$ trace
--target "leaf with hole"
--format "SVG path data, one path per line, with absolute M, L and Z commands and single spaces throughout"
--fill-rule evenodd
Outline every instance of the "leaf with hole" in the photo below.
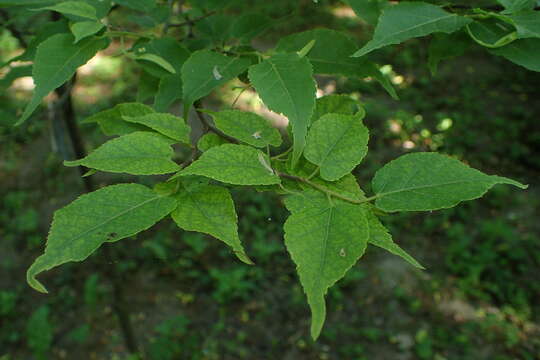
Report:
M 326 317 L 326 309 L 324 297 L 330 287 L 345 275 L 345 274 L 365 252 L 369 235 L 369 231 L 365 206 L 346 203 L 336 199 L 330 202 L 324 194 L 311 191 L 306 191 L 287 199 L 286 205 L 292 213 L 286 221 L 284 226 L 286 247 L 296 265 L 301 284 L 307 296 L 312 315 L 311 328 L 311 335 L 315 340 L 319 335 Z M 297 203 L 303 204 L 301 208 Z M 290 205 L 291 200 L 295 205 Z
M 150 189 L 142 185 L 136 184 L 120 184 L 106 187 L 81 196 L 70 204 L 55 212 L 47 240 L 47 244 L 44 254 L 36 259 L 27 272 L 27 280 L 30 286 L 41 292 L 47 292 L 44 286 L 36 279 L 36 275 L 65 263 L 84 260 L 105 242 L 114 242 L 134 235 L 150 227 L 175 209 L 177 202 L 172 198 L 160 196 Z

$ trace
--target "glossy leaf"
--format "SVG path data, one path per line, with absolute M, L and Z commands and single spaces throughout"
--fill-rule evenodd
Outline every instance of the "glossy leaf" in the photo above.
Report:
M 281 183 L 279 177 L 268 169 L 270 163 L 268 157 L 260 151 L 249 146 L 244 145 L 224 144 L 224 145 L 213 147 L 203 153 L 199 159 L 180 172 L 181 176 L 192 175 L 198 175 L 208 177 L 226 183 L 238 185 L 268 185 Z
M 114 242 L 133 235 L 147 229 L 174 210 L 177 204 L 174 199 L 160 196 L 147 187 L 137 184 L 122 184 L 109 186 L 88 194 L 83 195 L 65 207 L 55 212 L 48 238 L 45 253 L 36 259 L 27 272 L 27 280 L 30 286 L 41 292 L 47 292 L 46 288 L 35 278 L 38 274 L 68 262 L 84 260 L 105 242 Z
M 150 107 L 140 103 L 124 103 L 117 105 L 111 109 L 105 110 L 97 113 L 83 120 L 82 123 L 90 123 L 97 122 L 104 134 L 109 136 L 116 135 L 125 135 L 137 131 L 146 130 L 146 127 L 125 121 L 122 117 L 139 117 L 156 112 Z
M 372 211 L 368 211 L 367 215 L 369 226 L 369 243 L 373 245 L 377 246 L 388 251 L 393 254 L 400 257 L 409 263 L 413 266 L 420 269 L 425 269 L 423 266 L 397 244 L 393 241 L 391 235 Z
M 241 58 L 228 57 L 209 50 L 202 50 L 193 53 L 189 59 L 187 60 L 182 68 L 183 91 L 184 97 L 184 117 L 186 117 L 187 109 L 197 100 L 209 94 L 215 88 L 224 84 L 245 71 L 250 64 L 249 60 Z
M 311 162 L 320 166 L 320 174 L 323 179 L 330 181 L 335 181 L 352 171 L 362 160 L 367 153 L 367 145 L 369 137 L 369 133 L 367 128 L 363 124 L 360 117 L 353 115 L 327 114 L 313 124 L 308 135 L 304 156 Z
M 171 140 L 161 135 L 149 132 L 139 131 L 110 140 L 99 147 L 84 158 L 76 161 L 64 161 L 65 166 L 77 166 L 81 165 L 102 171 L 140 175 L 166 174 L 180 170 L 179 166 L 171 160 L 174 151 L 170 148 Z
M 323 193 L 307 191 L 287 199 L 286 205 L 292 213 L 284 225 L 286 247 L 296 265 L 301 283 L 307 296 L 312 315 L 311 334 L 315 340 L 319 335 L 325 319 L 326 311 L 324 296 L 330 287 L 345 275 L 345 274 L 365 252 L 369 235 L 369 231 L 365 207 L 335 200 L 329 201 Z
M 537 50 L 540 49 L 540 39 L 521 39 L 512 42 L 505 46 L 495 49 L 491 49 L 490 52 L 496 55 L 505 57 L 507 59 L 532 71 L 540 72 L 540 52 Z
M 77 68 L 85 64 L 100 50 L 108 46 L 109 42 L 107 39 L 93 38 L 86 39 L 74 44 L 72 35 L 68 34 L 57 34 L 42 42 L 38 47 L 35 58 L 33 70 L 33 74 L 34 82 L 36 86 L 31 101 L 26 107 L 24 112 L 17 125 L 23 123 L 34 111 L 39 105 L 43 97 L 70 79 L 72 75 L 76 72 Z
M 240 260 L 248 264 L 254 264 L 246 254 L 238 235 L 237 217 L 233 201 L 228 189 L 220 186 L 203 184 L 198 186 L 189 186 L 185 187 L 174 196 L 179 206 L 170 214 L 180 228 L 189 231 L 195 231 L 210 234 L 230 246 Z
M 493 186 L 497 184 L 510 184 L 523 189 L 528 187 L 513 180 L 498 176 L 491 176 L 469 167 L 460 161 L 437 153 L 412 153 L 400 157 L 392 161 L 377 171 L 372 182 L 372 188 L 376 195 L 376 206 L 386 212 L 434 210 L 453 207 L 462 201 L 471 200 L 481 197 Z
M 306 58 L 301 58 L 296 54 L 277 54 L 250 68 L 249 77 L 262 100 L 270 110 L 286 115 L 291 123 L 294 141 L 293 150 L 293 164 L 298 161 L 304 149 L 308 126 L 315 107 L 315 101 L 316 85 L 312 75 L 312 66 Z
M 186 144 L 190 144 L 189 136 L 191 129 L 182 118 L 166 113 L 153 113 L 135 117 L 127 116 L 122 117 L 125 121 L 146 126 L 170 138 Z
M 422 2 L 403 2 L 396 5 L 386 7 L 380 18 L 374 33 L 373 39 L 352 56 L 358 57 L 363 56 L 375 50 L 388 45 L 398 44 L 409 39 L 428 35 L 437 32 L 451 33 L 458 30 L 472 20 L 444 11 L 438 6 Z
M 277 146 L 281 146 L 282 140 L 279 131 L 270 125 L 266 119 L 254 113 L 235 110 L 228 110 L 212 113 L 210 113 L 214 121 L 216 127 L 224 133 L 239 140 L 244 143 L 261 148 L 268 145 Z

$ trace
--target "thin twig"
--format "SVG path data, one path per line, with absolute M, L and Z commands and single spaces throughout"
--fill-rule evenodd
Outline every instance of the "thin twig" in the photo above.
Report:
M 202 104 L 200 100 L 194 102 L 194 105 L 195 111 L 199 119 L 205 128 L 215 133 L 216 134 L 229 142 L 237 144 L 239 143 L 238 140 L 224 133 L 213 125 L 208 122 L 204 115 L 200 110 L 202 108 Z
M 174 24 L 174 23 L 169 24 L 169 27 L 176 27 L 191 26 L 197 22 L 213 15 L 217 12 L 216 11 L 212 11 L 208 13 L 199 17 L 192 19 L 187 19 L 186 21 L 179 23 Z

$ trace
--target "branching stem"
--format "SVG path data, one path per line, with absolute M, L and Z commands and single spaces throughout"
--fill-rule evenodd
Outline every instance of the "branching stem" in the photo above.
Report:
M 362 204 L 370 202 L 380 197 L 376 195 L 371 197 L 360 200 L 347 197 L 342 195 L 323 186 L 313 182 L 311 180 L 304 178 L 284 173 L 277 172 L 277 175 L 281 177 L 286 178 L 300 182 L 304 183 L 330 196 L 349 202 L 355 204 Z

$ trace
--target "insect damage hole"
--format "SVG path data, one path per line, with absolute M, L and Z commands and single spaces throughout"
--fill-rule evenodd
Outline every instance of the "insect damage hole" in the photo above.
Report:
M 346 256 L 346 252 L 344 248 L 341 248 L 339 254 L 341 257 L 345 257 Z
M 220 73 L 217 65 L 216 64 L 213 68 L 212 72 L 215 79 L 216 80 L 221 80 L 223 76 Z

